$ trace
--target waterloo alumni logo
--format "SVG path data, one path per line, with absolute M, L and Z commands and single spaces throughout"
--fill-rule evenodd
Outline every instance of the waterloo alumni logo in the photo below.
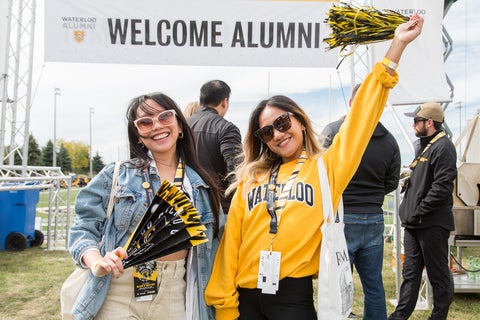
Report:
M 62 29 L 68 30 L 72 30 L 73 39 L 78 43 L 82 43 L 86 38 L 89 31 L 95 30 L 96 26 L 96 17 L 62 17 Z
M 81 43 L 84 39 L 85 35 L 85 31 L 81 30 L 74 30 L 73 32 L 74 38 L 76 42 Z

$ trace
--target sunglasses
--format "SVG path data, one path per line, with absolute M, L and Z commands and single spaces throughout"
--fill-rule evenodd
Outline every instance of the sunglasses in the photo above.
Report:
M 171 109 L 173 110 L 167 110 L 162 112 L 155 117 L 144 117 L 137 119 L 133 122 L 135 126 L 136 126 L 138 130 L 144 132 L 152 130 L 154 126 L 154 120 L 157 119 L 160 124 L 165 126 L 167 125 L 171 125 L 174 121 L 176 113 L 175 110 Z
M 428 121 L 428 119 L 422 118 L 414 118 L 413 120 L 414 124 L 417 124 L 419 122 L 424 122 Z
M 274 134 L 274 129 L 275 129 L 281 132 L 285 132 L 291 128 L 291 122 L 290 115 L 294 114 L 287 112 L 278 117 L 273 121 L 272 125 L 268 125 L 263 127 L 259 129 L 255 132 L 255 136 L 257 137 L 265 143 L 267 143 L 273 138 Z

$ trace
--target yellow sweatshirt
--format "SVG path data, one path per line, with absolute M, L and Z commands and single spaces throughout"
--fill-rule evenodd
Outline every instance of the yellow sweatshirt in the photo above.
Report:
M 241 196 L 245 193 L 241 182 L 232 200 L 224 233 L 217 252 L 210 280 L 205 293 L 206 304 L 216 307 L 216 320 L 239 318 L 237 287 L 248 288 L 256 288 L 258 274 L 260 250 L 269 250 L 270 242 L 269 229 L 271 218 L 266 208 L 266 192 L 267 179 L 263 182 L 250 186 L 245 199 Z M 278 231 L 273 243 L 273 251 L 281 251 L 280 279 L 287 277 L 298 278 L 318 274 L 321 237 L 320 228 L 323 222 L 323 215 L 320 184 L 316 159 L 307 159 L 300 171 L 291 190 L 290 195 L 283 210 L 276 213 L 280 217 Z M 322 155 L 327 169 L 335 211 L 338 205 L 341 195 L 357 169 L 365 149 L 385 106 L 389 91 L 398 81 L 398 75 L 391 76 L 386 72 L 383 64 L 377 63 L 358 91 L 343 126 L 335 137 L 330 148 Z M 280 165 L 276 186 L 283 186 L 290 176 L 296 164 L 296 160 Z

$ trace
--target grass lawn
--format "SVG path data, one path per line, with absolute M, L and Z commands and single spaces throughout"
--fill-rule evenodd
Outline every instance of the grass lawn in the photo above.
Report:
M 21 252 L 12 252 L 4 251 L 0 252 L 0 319 L 8 320 L 13 319 L 61 319 L 60 314 L 59 291 L 62 283 L 75 267 L 67 251 L 48 251 L 39 247 L 34 248 L 28 248 Z
M 41 191 L 39 195 L 39 203 L 38 201 L 37 207 L 48 207 L 49 199 L 49 191 Z M 70 201 L 71 205 L 74 205 L 76 196 L 81 189 L 82 188 L 72 188 L 70 194 Z M 63 205 L 66 200 L 67 196 L 67 189 L 60 189 L 59 196 L 60 201 L 60 205 Z
M 14 252 L 0 251 L 0 319 L 8 320 L 13 319 L 40 319 L 44 320 L 55 319 L 60 319 L 59 291 L 63 282 L 75 267 L 67 251 L 50 251 L 37 247 L 27 249 L 21 252 Z M 450 309 L 449 319 L 456 320 L 477 320 L 480 313 L 480 294 L 474 293 L 456 293 Z M 386 243 L 384 261 L 384 283 L 386 291 L 387 301 L 395 298 L 395 275 L 392 269 L 392 243 Z M 355 273 L 355 291 L 354 312 L 360 316 L 363 311 L 363 297 L 358 277 Z M 430 311 L 416 310 L 410 319 L 427 319 Z M 464 260 L 471 254 L 480 256 L 480 250 L 465 247 Z M 387 302 L 387 309 L 389 313 L 393 311 L 394 306 Z
M 60 319 L 60 312 L 59 293 L 62 283 L 75 268 L 73 261 L 67 251 L 46 251 L 45 244 L 41 247 L 29 248 L 20 252 L 0 251 L 0 319 L 4 320 L 17 319 L 40 319 L 45 320 Z M 480 309 L 480 293 L 456 293 L 450 311 L 448 319 L 455 320 L 474 320 L 479 319 Z M 396 291 L 395 274 L 392 268 L 392 254 L 393 242 L 386 242 L 383 263 L 383 276 L 387 302 L 387 312 L 391 313 L 395 308 L 389 301 L 396 299 Z M 353 312 L 361 317 L 363 310 L 363 297 L 361 285 L 358 276 L 354 270 L 355 291 Z M 468 256 L 480 257 L 480 247 L 468 247 L 463 249 L 462 262 L 465 266 Z M 431 310 L 416 310 L 410 318 L 414 320 L 427 319 Z M 37 208 L 48 207 L 49 196 L 48 192 L 41 192 Z M 71 195 L 71 205 L 73 206 L 76 195 L 80 189 L 72 189 Z M 387 225 L 392 223 L 391 217 L 385 216 Z M 62 190 L 61 198 L 66 199 L 66 190 Z M 42 219 L 46 219 L 45 215 Z

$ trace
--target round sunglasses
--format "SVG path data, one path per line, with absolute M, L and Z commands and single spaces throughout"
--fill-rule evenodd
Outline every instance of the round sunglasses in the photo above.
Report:
M 265 143 L 267 143 L 273 138 L 274 134 L 274 129 L 275 129 L 281 132 L 285 132 L 291 128 L 291 122 L 290 115 L 294 115 L 290 112 L 286 112 L 278 117 L 273 121 L 272 125 L 268 125 L 263 127 L 259 129 L 255 132 L 255 136 L 257 137 Z
M 139 131 L 145 132 L 153 129 L 155 119 L 157 119 L 160 124 L 165 126 L 167 125 L 171 125 L 174 121 L 176 113 L 175 110 L 171 109 L 172 110 L 167 110 L 160 113 L 157 116 L 153 117 L 144 117 L 137 119 L 133 122 Z

